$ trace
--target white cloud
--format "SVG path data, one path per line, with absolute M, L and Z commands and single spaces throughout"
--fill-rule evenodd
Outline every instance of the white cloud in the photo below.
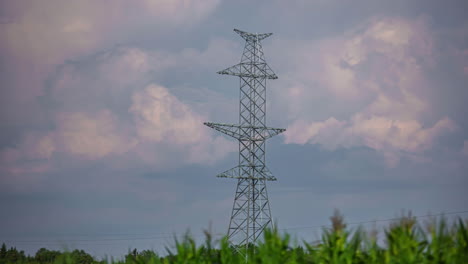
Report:
M 23 140 L 16 146 L 3 149 L 0 152 L 0 170 L 2 183 L 0 187 L 2 188 L 7 188 L 11 190 L 30 191 L 31 189 L 40 188 L 40 182 L 45 178 L 44 173 L 49 172 L 52 168 L 50 161 L 56 149 L 55 143 L 53 138 L 51 135 L 38 132 L 30 132 L 24 136 Z
M 163 143 L 180 152 L 180 155 L 186 159 L 183 163 L 211 163 L 221 159 L 228 153 L 234 150 L 234 144 L 220 136 L 211 136 L 211 132 L 207 127 L 203 126 L 203 121 L 208 120 L 192 110 L 191 107 L 181 101 L 173 95 L 164 87 L 154 84 L 147 87 L 143 91 L 133 94 L 133 104 L 129 110 L 134 116 L 136 132 L 142 144 L 149 143 Z
M 111 3 L 103 1 L 79 0 L 62 1 L 58 0 L 46 0 L 39 2 L 31 0 L 25 1 L 9 1 L 1 5 L 8 17 L 8 23 L 0 23 L 0 37 L 2 41 L 2 50 L 3 58 L 11 67 L 15 68 L 15 74 L 11 78 L 18 82 L 17 89 L 24 91 L 18 95 L 21 99 L 29 102 L 42 93 L 42 84 L 53 70 L 53 67 L 67 60 L 90 54 L 116 44 L 127 43 L 129 36 L 134 36 L 135 32 L 150 25 L 155 25 L 152 32 L 157 36 L 158 32 L 168 26 L 172 26 L 176 29 L 181 26 L 187 27 L 196 24 L 213 11 L 218 6 L 219 0 L 188 1 L 184 0 L 138 0 L 134 1 L 116 0 Z M 29 78 L 22 78 L 27 74 Z
M 340 147 L 364 146 L 377 150 L 384 155 L 388 165 L 395 166 L 403 155 L 421 155 L 433 146 L 438 137 L 455 129 L 456 125 L 449 117 L 429 120 L 425 116 L 432 111 L 430 99 L 427 94 L 431 88 L 425 70 L 433 66 L 434 57 L 433 38 L 423 18 L 408 20 L 393 18 L 373 19 L 358 30 L 348 32 L 345 36 L 325 40 L 312 44 L 309 51 L 305 45 L 300 52 L 313 54 L 299 60 L 298 66 L 306 70 L 297 75 L 297 81 L 305 83 L 290 85 L 288 103 L 295 106 L 289 109 L 297 113 L 290 114 L 294 119 L 285 134 L 285 143 L 310 144 L 319 144 L 325 148 L 333 150 Z M 314 121 L 309 113 L 317 111 L 317 105 L 324 106 L 320 100 L 327 103 L 326 107 L 329 111 L 323 111 L 321 121 Z M 308 67 L 308 63 L 322 65 Z M 309 86 L 315 89 L 297 89 Z
M 203 61 L 205 66 L 211 63 L 220 64 L 224 55 L 232 55 L 228 48 L 233 43 L 222 40 L 212 40 L 205 50 L 185 49 L 178 53 L 121 46 L 61 65 L 50 79 L 48 88 L 44 98 L 48 122 L 54 126 L 50 130 L 31 131 L 21 138 L 18 145 L 0 151 L 2 171 L 13 179 L 19 175 L 32 175 L 49 172 L 62 165 L 56 163 L 58 159 L 75 159 L 84 162 L 92 160 L 106 163 L 109 167 L 148 166 L 156 169 L 193 164 L 211 164 L 222 159 L 229 153 L 235 150 L 234 143 L 203 125 L 203 121 L 209 121 L 214 109 L 219 109 L 219 104 L 229 101 L 220 94 L 204 87 L 196 88 L 183 86 L 167 88 L 155 82 L 160 76 L 164 76 L 173 68 L 183 69 Z M 117 160 L 126 160 L 126 164 L 114 162 Z
M 50 159 L 52 155 L 56 150 L 56 146 L 54 140 L 53 135 L 47 133 L 35 132 L 30 133 L 26 134 L 22 141 L 15 147 L 7 148 L 0 152 L 3 162 L 11 164 L 20 162 L 21 161 L 31 161 L 35 162 L 40 161 L 46 161 Z
M 156 85 L 149 85 L 144 91 L 138 92 L 133 95 L 133 103 L 129 111 L 133 113 L 136 124 L 137 133 L 141 139 L 151 142 L 159 142 L 166 141 L 177 145 L 190 144 L 197 142 L 201 139 L 201 133 L 200 126 L 203 122 L 203 118 L 192 112 L 190 108 L 175 97 L 164 87 Z
M 166 88 L 160 85 L 152 84 L 142 90 L 134 92 L 131 106 L 128 110 L 132 116 L 131 120 L 124 120 L 108 109 L 104 109 L 96 113 L 82 112 L 58 112 L 55 121 L 54 130 L 30 133 L 22 140 L 19 146 L 5 149 L 0 152 L 0 161 L 2 172 L 7 176 L 6 183 L 17 184 L 23 184 L 29 181 L 38 183 L 42 178 L 36 175 L 46 173 L 57 167 L 56 161 L 59 156 L 73 159 L 102 161 L 108 166 L 129 167 L 145 165 L 157 169 L 183 166 L 189 164 L 211 164 L 222 159 L 229 153 L 235 150 L 235 144 L 222 136 L 214 135 L 212 130 L 203 125 L 203 121 L 209 119 L 194 111 L 191 106 L 183 102 L 175 96 Z M 114 160 L 121 160 L 118 164 L 114 165 Z M 120 159 L 131 155 L 131 159 Z M 33 181 L 30 177 L 36 177 Z
M 60 114 L 57 121 L 58 128 L 55 132 L 56 140 L 60 142 L 63 146 L 63 150 L 72 154 L 92 159 L 101 158 L 114 153 L 119 154 L 126 152 L 136 145 L 137 140 L 131 137 L 121 134 L 121 129 L 115 116 L 109 110 L 104 110 L 92 116 L 84 113 L 68 113 Z
M 322 122 L 316 122 L 308 123 L 301 121 L 297 121 L 290 126 L 285 134 L 285 143 L 306 144 L 306 143 L 319 144 L 329 150 L 334 150 L 341 147 L 346 148 L 356 146 L 365 146 L 377 150 L 383 154 L 389 166 L 394 166 L 398 164 L 399 157 L 407 153 L 420 154 L 431 148 L 438 137 L 446 133 L 454 130 L 456 126 L 452 120 L 445 118 L 438 121 L 432 127 L 424 128 L 417 120 L 394 120 L 381 116 L 375 116 L 365 117 L 358 113 L 348 121 L 339 121 L 332 117 Z
M 339 121 L 333 117 L 332 117 L 322 122 L 317 122 L 310 124 L 305 122 L 301 120 L 297 121 L 290 126 L 285 134 L 285 143 L 294 143 L 298 144 L 315 143 L 325 143 L 324 146 L 329 149 L 336 149 L 338 145 L 335 144 L 343 145 L 338 139 L 342 133 L 342 129 L 346 126 L 346 122 L 342 121 Z
M 36 135 L 33 139 L 25 139 L 20 152 L 15 150 L 15 160 L 20 161 L 32 155 L 38 159 L 49 159 L 53 153 L 65 153 L 87 159 L 102 159 L 107 157 L 129 153 L 134 153 L 141 157 L 143 163 L 162 165 L 176 155 L 178 165 L 194 163 L 207 164 L 224 158 L 226 154 L 234 150 L 233 143 L 219 136 L 212 136 L 212 131 L 203 125 L 204 121 L 208 119 L 195 112 L 189 105 L 181 101 L 166 88 L 156 84 L 150 84 L 145 89 L 133 92 L 131 107 L 127 110 L 132 114 L 132 120 L 124 120 L 108 109 L 102 110 L 96 113 L 80 112 L 58 112 L 55 121 L 55 130 Z
M 175 24 L 183 24 L 187 25 L 194 24 L 214 10 L 219 5 L 219 0 L 188 1 L 184 0 L 139 0 L 130 2 L 122 0 L 116 0 L 110 4 L 106 2 L 98 2 L 90 0 L 70 1 L 65 2 L 58 0 L 45 0 L 40 3 L 30 0 L 19 3 L 9 2 L 3 6 L 9 11 L 14 23 L 4 23 L 0 25 L 0 35 L 8 36 L 7 47 L 19 53 L 16 55 L 25 55 L 34 60 L 39 59 L 43 61 L 55 61 L 60 58 L 69 57 L 80 52 L 90 51 L 89 49 L 108 41 L 112 41 L 117 33 L 121 36 L 126 36 L 134 26 L 141 26 L 141 23 L 158 22 L 168 25 Z

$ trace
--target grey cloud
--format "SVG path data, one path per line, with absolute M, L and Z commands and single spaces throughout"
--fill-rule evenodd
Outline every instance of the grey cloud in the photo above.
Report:
M 207 1 L 198 6 L 192 0 L 183 11 L 172 1 L 158 10 L 157 1 L 118 2 L 108 7 L 90 1 L 72 2 L 67 9 L 61 1 L 54 10 L 45 3 L 32 5 L 28 2 L 2 2 L 0 16 L 16 23 L 0 24 L 0 31 L 25 29 L 12 35 L 22 45 L 13 45 L 0 37 L 1 73 L 2 89 L 2 128 L 0 157 L 1 205 L 12 212 L 9 219 L 2 218 L 0 225 L 9 227 L 11 236 L 38 234 L 41 239 L 57 239 L 50 234 L 62 235 L 73 230 L 67 240 L 86 233 L 101 239 L 107 234 L 125 233 L 136 234 L 181 232 L 189 226 L 195 233 L 212 221 L 217 232 L 224 232 L 231 208 L 235 182 L 212 177 L 235 164 L 237 155 L 225 153 L 222 143 L 225 139 L 205 128 L 189 129 L 196 136 L 181 141 L 178 124 L 187 119 L 193 124 L 203 121 L 237 122 L 238 79 L 215 75 L 216 71 L 239 62 L 243 43 L 231 28 L 257 32 L 274 32 L 273 36 L 263 42 L 267 60 L 280 78 L 268 83 L 268 124 L 285 128 L 302 119 L 306 124 L 334 119 L 337 128 L 321 134 L 320 142 L 333 146 L 327 149 L 315 144 L 283 144 L 280 136 L 268 143 L 268 165 L 279 181 L 268 185 L 274 217 L 282 227 L 326 224 L 333 207 L 339 207 L 351 221 L 391 217 L 401 208 L 413 209 L 417 213 L 457 210 L 466 205 L 466 146 L 468 126 L 466 100 L 466 19 L 463 1 L 348 1 L 255 2 L 241 1 Z M 356 113 L 381 115 L 400 124 L 410 124 L 424 135 L 439 121 L 451 128 L 449 119 L 457 125 L 454 131 L 433 131 L 434 144 L 420 144 L 416 154 L 407 151 L 417 140 L 405 140 L 396 153 L 404 158 L 393 168 L 386 166 L 383 154 L 350 132 Z M 123 241 L 106 246 L 76 244 L 100 256 L 125 254 L 129 246 L 162 248 L 163 240 L 135 242 Z M 399 32 L 410 28 L 410 44 L 403 48 L 376 40 L 371 29 L 380 22 Z M 159 106 L 174 123 L 167 127 L 161 127 L 153 114 L 144 115 L 145 111 L 155 111 Z M 403 77 L 417 76 L 403 86 L 411 93 L 406 95 L 399 82 Z M 307 229 L 299 229 L 297 233 L 310 241 L 314 235 Z M 40 246 L 16 244 L 32 254 Z M 398 139 L 395 127 L 383 143 Z M 51 17 L 51 28 L 45 20 L 52 10 L 57 17 Z M 18 20 L 26 10 L 32 10 L 24 20 Z M 149 132 L 141 138 L 137 127 Z M 38 43 L 37 49 L 29 49 L 29 43 Z M 339 73 L 337 79 L 322 73 Z M 372 82 L 378 84 L 379 92 L 373 90 Z M 46 17 L 37 14 L 44 7 Z M 365 122 L 373 119 L 361 116 Z
M 293 124 L 285 135 L 287 143 L 297 143 L 302 144 L 309 142 L 322 145 L 328 149 L 334 149 L 338 146 L 345 147 L 363 145 L 382 151 L 389 165 L 395 167 L 404 151 L 413 154 L 427 150 L 437 141 L 438 137 L 446 133 L 454 132 L 457 126 L 453 120 L 432 107 L 431 97 L 426 95 L 441 88 L 430 84 L 430 73 L 437 65 L 439 57 L 445 54 L 437 49 L 438 41 L 428 25 L 427 19 L 423 17 L 411 20 L 396 18 L 373 18 L 359 26 L 360 30 L 352 29 L 343 36 L 335 37 L 317 42 L 309 42 L 294 52 L 292 56 L 298 56 L 294 70 L 290 74 L 287 90 L 275 90 L 276 98 L 282 98 L 281 93 L 288 93 L 289 97 L 285 101 Z M 329 105 L 326 109 L 333 105 L 333 112 L 321 111 L 321 120 L 310 123 L 314 118 L 314 110 L 325 103 Z M 342 116 L 341 121 L 336 119 L 337 114 Z M 427 120 L 430 115 L 436 119 Z M 439 113 L 434 116 L 429 113 Z

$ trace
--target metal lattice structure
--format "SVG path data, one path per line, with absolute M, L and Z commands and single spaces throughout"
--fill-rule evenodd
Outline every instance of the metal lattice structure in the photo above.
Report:
M 270 138 L 285 131 L 285 129 L 266 127 L 266 79 L 278 79 L 265 60 L 262 46 L 260 41 L 272 35 L 272 33 L 260 34 L 254 34 L 234 29 L 246 42 L 240 63 L 218 72 L 220 74 L 238 76 L 240 80 L 239 124 L 205 123 L 205 125 L 234 138 L 239 141 L 239 165 L 220 174 L 216 177 L 233 178 L 238 180 L 228 232 L 229 241 L 234 245 L 247 247 L 256 242 L 265 227 L 272 225 L 271 214 L 266 185 L 266 181 L 275 181 L 276 179 L 265 165 L 265 141 Z

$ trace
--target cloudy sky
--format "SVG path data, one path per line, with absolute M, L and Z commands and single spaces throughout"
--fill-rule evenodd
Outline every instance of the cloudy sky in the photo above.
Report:
M 97 256 L 125 254 L 130 247 L 161 249 L 172 242 L 171 236 L 189 229 L 198 237 L 209 225 L 216 235 L 226 232 L 235 189 L 235 180 L 214 178 L 216 174 L 237 165 L 237 143 L 201 125 L 205 121 L 235 123 L 238 119 L 238 80 L 214 73 L 239 62 L 244 43 L 232 28 L 261 33 L 274 32 L 273 36 L 263 41 L 266 59 L 279 78 L 268 83 L 267 125 L 287 128 L 287 132 L 269 141 L 267 156 L 269 167 L 279 181 L 268 184 L 273 217 L 278 224 L 299 238 L 315 240 L 319 225 L 327 224 L 334 208 L 339 208 L 350 222 L 392 218 L 407 208 L 417 215 L 468 210 L 468 88 L 468 18 L 464 1 L 408 0 L 387 1 L 361 0 L 356 1 L 320 0 L 303 1 L 141 0 L 134 1 L 76 0 L 1 0 L 0 5 L 0 127 L 0 239 L 33 255 L 38 248 L 82 248 Z

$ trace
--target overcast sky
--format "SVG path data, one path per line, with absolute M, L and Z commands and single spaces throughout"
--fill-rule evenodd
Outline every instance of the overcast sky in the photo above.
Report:
M 33 254 L 41 247 L 58 248 L 82 248 L 96 256 L 122 256 L 130 248 L 163 250 L 164 246 L 172 243 L 171 236 L 189 229 L 198 237 L 210 225 L 215 234 L 225 234 L 229 222 L 236 180 L 214 178 L 217 173 L 236 166 L 238 143 L 202 125 L 205 121 L 235 123 L 238 119 L 239 82 L 235 77 L 216 75 L 217 71 L 239 62 L 244 42 L 232 29 L 275 34 L 262 42 L 266 59 L 280 79 L 267 82 L 267 122 L 269 126 L 286 128 L 287 132 L 267 142 L 267 163 L 278 181 L 268 183 L 272 214 L 280 228 L 286 228 L 299 239 L 316 240 L 320 225 L 326 224 L 334 208 L 339 208 L 349 222 L 391 218 L 407 208 L 417 215 L 468 210 L 468 18 L 466 1 L 408 0 L 385 1 L 365 0 L 258 1 L 184 0 L 75 0 L 1 0 L 0 5 L 0 213 L 0 240 Z

